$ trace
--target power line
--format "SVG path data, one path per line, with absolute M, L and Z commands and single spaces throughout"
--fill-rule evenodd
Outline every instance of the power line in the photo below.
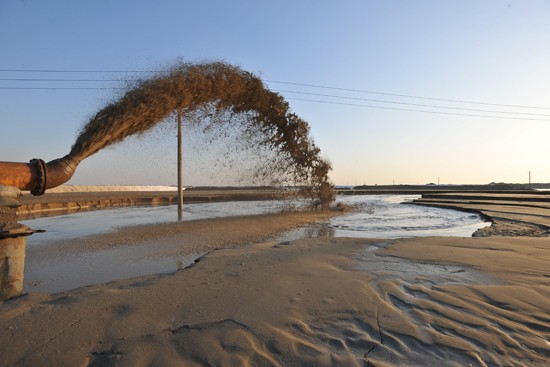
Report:
M 74 70 L 52 69 L 0 69 L 0 72 L 18 72 L 41 73 L 157 73 L 160 71 L 146 70 Z
M 287 98 L 288 100 L 292 100 L 310 102 L 328 104 L 349 106 L 380 109 L 389 110 L 400 111 L 413 112 L 435 114 L 455 116 L 475 117 L 486 118 L 502 119 L 521 120 L 531 121 L 550 122 L 550 119 L 543 119 L 515 117 L 488 115 L 467 114 L 463 113 L 457 113 L 437 111 L 421 110 L 411 109 L 392 107 L 369 105 L 357 104 L 340 102 L 326 101 L 315 100 L 298 98 Z
M 283 93 L 289 93 L 316 96 L 354 100 L 374 102 L 409 106 L 435 108 L 452 110 L 467 111 L 489 113 L 500 113 L 516 115 L 545 116 L 550 116 L 547 114 L 541 114 L 522 112 L 516 112 L 478 109 L 425 104 L 401 102 L 357 97 L 344 96 L 329 94 L 314 93 L 288 90 L 279 90 L 275 89 L 272 91 Z M 139 81 L 140 79 L 133 80 L 131 79 L 63 79 L 23 78 L 0 78 L 0 81 L 40 82 L 126 82 Z M 28 89 L 34 89 L 38 90 L 43 89 L 85 89 L 125 89 L 121 87 L 118 88 L 114 87 L 29 87 Z M 27 89 L 26 87 L 0 87 L 0 89 Z
M 333 90 L 381 95 L 397 97 L 429 100 L 447 102 L 514 108 L 545 109 L 550 110 L 550 107 L 502 104 L 464 100 L 449 99 L 381 92 L 368 90 L 337 87 L 331 86 L 274 80 L 267 79 L 263 79 L 264 82 Z M 412 106 L 434 108 L 490 113 L 499 113 L 519 115 L 544 116 L 550 116 L 550 115 L 529 113 L 486 110 L 461 107 L 454 107 L 382 100 L 354 97 L 315 93 L 279 90 L 283 93 L 291 93 L 354 100 L 361 100 L 373 102 Z M 146 70 L 76 70 L 54 69 L 0 69 L 0 72 L 55 73 L 157 73 L 160 71 Z M 31 82 L 134 82 L 142 80 L 138 78 L 134 79 L 62 79 L 40 78 L 0 78 L 0 81 Z M 24 87 L 0 86 L 1 90 L 53 90 L 57 89 L 68 90 L 104 90 L 113 89 L 120 90 L 126 88 L 120 87 Z M 382 108 L 382 106 L 371 106 L 371 108 Z M 329 102 L 333 104 L 340 104 L 336 102 Z
M 128 88 L 120 87 L 4 87 L 0 86 L 0 90 L 125 90 Z
M 47 78 L 49 79 L 39 78 L 0 78 L 0 81 L 5 81 L 28 82 L 126 82 L 144 80 L 142 79 L 53 79 Z
M 338 90 L 352 92 L 373 94 L 400 97 L 410 98 L 431 100 L 448 102 L 459 103 L 464 103 L 473 104 L 494 106 L 505 107 L 526 108 L 539 109 L 550 109 L 550 107 L 532 106 L 521 105 L 505 104 L 501 104 L 463 100 L 448 99 L 429 97 L 400 94 L 381 92 L 357 89 L 344 88 L 311 84 L 300 83 L 270 80 L 264 79 L 265 82 L 271 83 L 275 83 L 309 87 L 327 89 Z
M 312 93 L 295 91 L 283 90 L 272 90 L 281 93 L 292 93 L 297 94 L 336 98 L 354 100 L 374 102 L 402 105 L 421 107 L 425 107 L 434 108 L 455 110 L 476 112 L 493 113 L 509 114 L 518 115 L 539 116 L 550 117 L 550 114 L 541 114 L 533 113 L 515 112 L 503 111 L 491 110 L 477 109 L 434 105 L 412 103 L 402 102 L 388 101 L 384 100 L 363 98 L 356 97 L 342 96 L 326 94 Z
M 524 117 L 503 116 L 491 115 L 481 115 L 475 114 L 457 113 L 437 111 L 422 110 L 403 108 L 358 104 L 330 101 L 324 101 L 291 97 L 286 100 L 292 100 L 310 102 L 327 104 L 349 106 L 378 109 L 399 111 L 423 113 L 435 114 L 451 116 L 478 117 L 483 118 L 504 119 L 532 121 L 550 122 L 550 119 L 540 119 Z M 65 90 L 111 90 L 115 89 L 124 90 L 128 88 L 104 87 L 0 87 L 0 90 Z M 490 111 L 478 110 L 484 112 L 492 112 Z M 543 117 L 548 115 L 539 115 Z
M 409 106 L 434 108 L 443 109 L 448 109 L 458 111 L 467 111 L 487 113 L 494 113 L 525 116 L 540 116 L 545 117 L 550 115 L 546 114 L 542 114 L 487 110 L 452 107 L 435 105 L 417 104 L 412 103 L 388 101 L 372 99 L 353 97 L 332 95 L 292 91 L 282 90 L 273 90 L 277 92 L 290 93 L 336 98 L 393 104 Z M 481 117 L 490 117 L 506 119 L 506 118 L 523 120 L 544 121 L 550 121 L 550 120 L 527 118 L 528 117 L 515 118 L 511 116 L 492 116 L 471 114 L 455 113 L 448 113 L 424 110 L 418 110 L 402 108 L 393 108 L 380 106 L 356 104 L 331 101 L 323 101 L 295 98 L 286 98 L 289 100 L 294 100 L 343 105 L 365 107 L 392 110 L 414 112 L 435 113 L 460 116 Z M 128 88 L 120 87 L 4 87 L 0 86 L 0 90 L 125 90 Z

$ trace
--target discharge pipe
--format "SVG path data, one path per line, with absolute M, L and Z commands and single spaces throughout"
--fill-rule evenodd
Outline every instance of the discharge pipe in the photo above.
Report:
M 70 180 L 81 160 L 77 158 L 69 154 L 61 158 L 53 160 L 47 163 L 40 159 L 33 159 L 28 163 L 6 162 L 0 162 L 0 185 L 6 185 L 16 187 L 21 190 L 29 191 L 36 196 L 44 194 L 45 190 L 59 186 Z

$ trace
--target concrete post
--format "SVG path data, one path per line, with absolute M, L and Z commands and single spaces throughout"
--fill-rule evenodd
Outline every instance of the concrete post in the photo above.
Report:
M 177 151 L 178 157 L 177 156 L 178 164 L 178 169 L 177 173 L 178 177 L 178 212 L 180 216 L 183 211 L 183 183 L 182 160 L 182 111 L 178 109 L 177 114 L 178 135 L 177 140 L 178 147 Z
M 20 205 L 17 199 L 21 194 L 18 188 L 12 186 L 0 185 L 0 300 L 5 300 L 21 294 L 23 290 L 23 282 L 26 244 L 26 236 L 33 234 L 32 230 L 16 221 L 16 210 Z
M 26 244 L 26 237 L 18 237 L 14 238 L 8 238 L 0 239 L 0 300 L 5 300 L 15 296 L 20 295 L 23 291 L 23 283 L 25 256 Z

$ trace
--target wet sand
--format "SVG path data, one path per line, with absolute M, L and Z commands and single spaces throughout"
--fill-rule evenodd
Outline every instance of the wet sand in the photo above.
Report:
M 98 251 L 122 247 L 127 248 L 142 246 L 156 246 L 155 256 L 159 257 L 178 256 L 185 256 L 195 254 L 202 254 L 216 250 L 241 246 L 265 241 L 284 232 L 315 223 L 339 214 L 339 212 L 288 212 L 247 216 L 219 218 L 123 227 L 108 233 L 56 241 L 45 246 L 35 246 L 27 248 L 27 255 L 42 261 L 47 261 L 59 258 L 68 259 L 73 254 Z M 162 246 L 166 244 L 180 243 L 182 246 Z
M 20 220 L 56 215 L 66 214 L 89 210 L 96 210 L 122 206 L 145 205 L 176 205 L 178 200 L 177 189 L 170 191 L 166 190 L 156 191 L 143 190 L 144 187 L 129 187 L 133 191 L 105 191 L 100 187 L 70 186 L 65 189 L 61 186 L 41 196 L 32 196 L 29 192 L 19 199 L 21 206 L 17 211 Z M 239 201 L 270 200 L 288 197 L 292 192 L 284 190 L 269 188 L 258 189 L 254 188 L 192 188 L 184 190 L 183 195 L 184 203 L 200 203 L 230 201 Z
M 0 365 L 114 365 L 119 366 L 152 365 L 335 366 L 547 366 L 550 359 L 550 242 L 549 238 L 494 236 L 473 238 L 439 237 L 394 240 L 343 238 L 314 238 L 282 243 L 265 241 L 251 245 L 216 250 L 206 255 L 196 265 L 168 275 L 142 277 L 86 287 L 55 295 L 29 294 L 3 303 L 0 307 Z M 225 226 L 215 221 L 204 221 L 205 243 L 235 235 L 237 242 L 254 242 L 254 234 L 266 224 L 253 217 L 239 218 Z M 267 221 L 282 228 L 296 224 L 296 218 L 280 215 Z M 169 235 L 171 241 L 181 240 L 182 232 Z M 97 239 L 100 246 L 108 246 L 109 240 Z M 153 225 L 143 233 L 155 233 Z
M 446 193 L 424 194 L 421 199 L 415 200 L 415 204 L 477 212 L 492 222 L 491 226 L 477 231 L 473 236 L 515 236 L 546 237 L 550 236 L 550 195 L 546 192 L 528 192 L 523 194 L 517 193 Z

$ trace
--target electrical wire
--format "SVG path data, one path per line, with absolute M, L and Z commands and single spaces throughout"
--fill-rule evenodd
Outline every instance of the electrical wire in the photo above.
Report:
M 0 72 L 18 72 L 41 73 L 157 73 L 160 71 L 146 70 L 74 70 L 52 69 L 0 69 Z
M 451 99 L 447 99 L 430 97 L 410 95 L 390 93 L 373 91 L 358 89 L 343 88 L 337 87 L 292 82 L 281 81 L 271 80 L 264 79 L 265 82 L 272 83 L 284 84 L 317 88 L 328 89 L 352 92 L 374 94 L 408 98 L 421 99 L 440 101 L 458 103 L 464 103 L 473 104 L 494 106 L 503 107 L 524 108 L 541 109 L 550 109 L 550 107 L 532 106 L 521 105 L 507 104 L 500 104 L 484 102 Z
M 546 119 L 541 119 L 524 116 L 537 116 L 546 117 L 550 115 L 535 113 L 511 111 L 500 111 L 496 110 L 449 106 L 415 103 L 338 95 L 289 90 L 280 90 L 274 89 L 273 91 L 281 93 L 297 94 L 321 97 L 372 102 L 396 105 L 458 111 L 467 111 L 502 115 L 485 115 L 417 109 L 360 104 L 318 100 L 302 98 L 286 98 L 292 100 L 329 104 L 401 111 L 461 116 L 506 119 L 539 121 L 550 121 Z M 484 102 L 438 98 L 401 94 L 374 91 L 303 83 L 264 79 L 264 82 L 330 90 L 334 90 L 357 93 L 363 93 L 405 98 L 421 99 L 435 101 L 512 108 L 550 109 L 550 107 L 532 106 L 509 104 L 500 104 Z M 7 77 L 0 79 L 0 81 L 23 82 L 84 83 L 93 82 L 140 82 L 141 78 L 125 79 L 78 79 Z M 158 71 L 146 70 L 74 70 L 52 69 L 0 69 L 0 72 L 35 73 L 152 73 L 158 73 Z M 0 86 L 0 90 L 123 90 L 128 88 L 111 86 L 107 87 L 55 86 L 42 87 L 32 86 L 27 87 L 15 86 Z M 503 114 L 520 116 L 522 117 L 502 116 Z
M 550 114 L 544 114 L 521 112 L 502 111 L 492 110 L 477 109 L 434 105 L 412 103 L 402 102 L 388 101 L 384 100 L 363 98 L 356 97 L 342 96 L 325 94 L 302 92 L 297 91 L 281 90 L 274 90 L 272 91 L 283 93 L 289 93 L 307 95 L 336 98 L 354 100 L 374 102 L 401 105 L 420 107 L 424 107 L 444 109 L 478 112 L 491 113 L 500 113 L 507 114 L 520 115 L 539 116 L 550 117 Z
M 39 78 L 0 78 L 0 81 L 5 81 L 28 82 L 127 82 L 138 81 L 142 79 L 53 79 L 47 78 L 49 79 Z
M 453 116 L 462 116 L 473 117 L 488 118 L 499 119 L 522 120 L 531 121 L 550 122 L 550 119 L 540 119 L 524 117 L 511 117 L 507 116 L 485 115 L 470 114 L 460 113 L 455 113 L 439 111 L 420 110 L 392 107 L 369 105 L 357 104 L 340 102 L 326 101 L 315 100 L 298 98 L 286 98 L 289 100 L 301 101 L 318 103 L 338 105 L 359 107 L 389 110 L 399 111 L 414 112 L 434 114 Z
M 4 87 L 0 86 L 0 90 L 125 90 L 128 88 L 120 87 Z
M 550 117 L 548 114 L 542 114 L 523 112 L 502 111 L 494 110 L 479 109 L 426 104 L 402 102 L 391 101 L 378 99 L 365 98 L 345 96 L 330 94 L 314 93 L 289 90 L 280 90 L 274 89 L 273 92 L 308 95 L 333 98 L 353 100 L 373 102 L 408 106 L 423 107 L 452 110 L 477 112 L 490 113 L 499 113 L 515 115 L 537 116 Z M 0 81 L 42 82 L 126 82 L 139 81 L 139 79 L 135 80 L 129 79 L 60 79 L 16 78 L 0 78 Z M 32 89 L 36 90 L 47 89 L 81 89 L 85 90 L 106 89 L 125 89 L 121 87 L 0 87 L 0 89 Z

